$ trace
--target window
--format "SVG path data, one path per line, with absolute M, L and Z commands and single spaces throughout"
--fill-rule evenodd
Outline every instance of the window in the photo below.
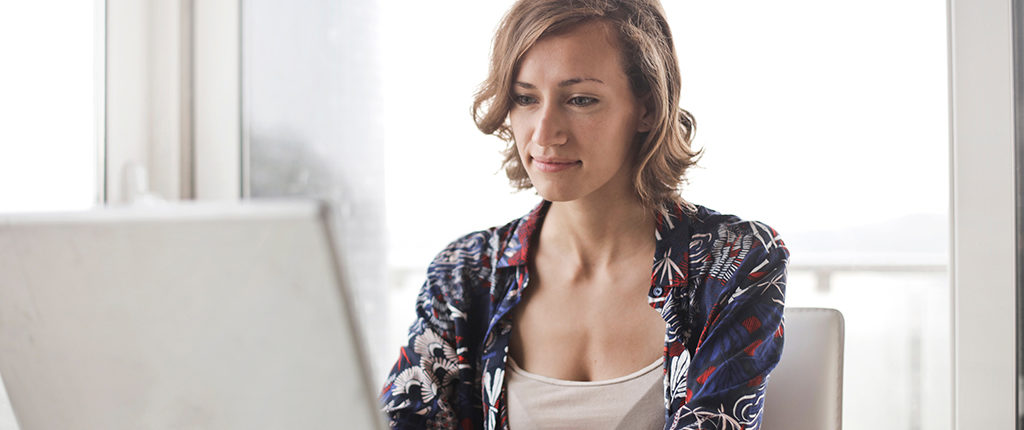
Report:
M 0 117 L 4 118 L 4 125 L 0 132 L 0 212 L 25 211 L 47 211 L 89 208 L 100 200 L 100 148 L 102 132 L 102 50 L 101 22 L 96 19 L 96 2 L 63 0 L 58 2 L 5 2 L 0 8 L 0 43 L 3 47 L 6 67 L 0 68 Z
M 768 223 L 780 231 L 793 252 L 788 305 L 839 307 L 847 319 L 845 425 L 888 429 L 951 428 L 950 416 L 933 412 L 951 408 L 950 315 L 948 272 L 949 191 L 946 12 L 944 3 L 924 2 L 835 4 L 800 0 L 765 5 L 754 2 L 724 5 L 693 1 L 665 2 L 683 68 L 683 106 L 695 114 L 698 125 L 696 145 L 706 149 L 701 168 L 694 170 L 684 196 L 694 202 Z M 275 9 L 262 0 L 244 2 L 244 102 L 252 146 L 251 170 L 253 193 L 329 195 L 354 204 L 353 214 L 370 218 L 384 209 L 385 224 L 365 224 L 363 244 L 352 247 L 385 258 L 388 286 L 383 299 L 378 285 L 360 287 L 374 296 L 369 324 L 388 341 L 373 352 L 378 381 L 389 366 L 412 318 L 413 303 L 430 259 L 451 240 L 470 231 L 504 223 L 525 213 L 539 200 L 531 191 L 512 193 L 500 168 L 502 142 L 477 132 L 469 113 L 474 88 L 485 78 L 491 33 L 510 2 L 456 2 L 441 10 L 423 2 L 401 1 L 310 5 L 307 10 Z M 383 190 L 383 201 L 371 199 Z
M 963 302 L 950 303 L 947 261 L 975 250 L 949 249 L 946 4 L 926 1 L 837 3 L 789 0 L 766 5 L 750 1 L 720 5 L 692 0 L 663 0 L 672 24 L 684 74 L 683 105 L 698 117 L 697 145 L 707 152 L 685 191 L 688 200 L 771 224 L 780 231 L 792 250 L 788 305 L 839 307 L 847 317 L 846 427 L 952 428 L 947 410 L 951 404 L 950 308 Z M 512 193 L 499 169 L 501 142 L 476 132 L 469 115 L 472 92 L 485 75 L 491 31 L 511 2 L 454 1 L 442 9 L 410 0 L 333 2 L 325 0 L 283 7 L 266 0 L 244 0 L 242 4 L 242 99 L 249 196 L 315 195 L 339 202 L 343 236 L 366 324 L 374 340 L 375 377 L 382 379 L 404 337 L 426 264 L 450 240 L 469 231 L 503 223 L 526 212 L 539 199 L 531 192 Z M 81 209 L 103 200 L 104 120 L 104 2 L 61 2 L 60 6 L 10 3 L 0 6 L 0 40 L 11 66 L 0 70 L 0 117 L 8 119 L 0 133 L 0 212 Z M 993 36 L 965 42 L 954 37 L 950 45 L 985 58 L 962 56 L 963 74 L 976 80 L 980 70 L 998 70 L 999 30 L 975 29 L 1010 20 L 978 3 L 953 0 L 948 5 L 963 34 Z M 1007 93 L 998 83 L 982 88 L 953 80 L 954 94 Z M 985 113 L 956 123 L 993 131 L 998 116 Z M 140 22 L 169 8 L 189 12 L 185 4 L 164 3 L 150 15 L 122 15 L 119 22 Z M 123 121 L 136 133 L 122 140 L 141 142 L 154 126 L 150 117 L 145 124 Z M 159 60 L 134 58 L 142 73 L 170 72 L 154 65 Z M 134 29 L 146 34 L 171 29 L 169 40 L 178 40 L 173 18 L 154 29 Z M 0 429 L 13 428 L 13 417 L 0 407 Z M 978 182 L 964 182 L 963 196 L 980 189 Z M 987 381 L 993 378 L 974 378 L 960 366 L 961 379 Z M 970 152 L 994 153 L 996 149 L 974 145 Z M 163 81 L 150 76 L 145 85 L 161 88 Z M 186 87 L 168 96 L 187 99 Z M 162 166 L 174 177 L 180 166 Z M 960 354 L 970 345 L 951 348 Z
M 382 112 L 377 64 L 377 39 L 373 32 L 376 15 L 375 6 L 362 2 L 340 2 L 324 0 L 295 4 L 263 0 L 248 0 L 242 3 L 242 76 L 243 134 L 247 136 L 250 197 L 315 196 L 335 201 L 342 254 L 348 266 L 346 273 L 353 286 L 367 339 L 379 339 L 386 333 L 387 289 L 380 281 L 385 278 L 384 198 L 386 159 L 382 134 L 394 124 Z M 386 373 L 382 358 L 393 350 L 384 341 L 371 344 L 375 373 Z

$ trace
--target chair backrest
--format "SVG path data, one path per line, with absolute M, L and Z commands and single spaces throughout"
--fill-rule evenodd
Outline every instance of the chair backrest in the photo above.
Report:
M 770 376 L 768 380 L 762 430 L 841 430 L 844 341 L 844 318 L 838 310 L 821 308 L 786 308 L 784 329 L 785 343 L 780 362 Z

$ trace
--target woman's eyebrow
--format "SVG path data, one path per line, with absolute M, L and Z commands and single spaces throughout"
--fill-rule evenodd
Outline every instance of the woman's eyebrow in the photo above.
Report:
M 581 83 L 586 81 L 590 81 L 599 83 L 604 84 L 604 82 L 600 80 L 595 78 L 585 77 L 579 77 L 577 78 L 573 78 L 565 80 L 559 83 L 559 87 L 569 86 Z
M 564 87 L 573 85 L 581 83 L 588 81 L 604 84 L 604 82 L 600 80 L 595 78 L 583 77 L 577 77 L 564 80 L 558 83 L 558 87 Z M 536 86 L 532 84 L 520 81 L 516 81 L 513 85 L 526 89 L 536 89 Z

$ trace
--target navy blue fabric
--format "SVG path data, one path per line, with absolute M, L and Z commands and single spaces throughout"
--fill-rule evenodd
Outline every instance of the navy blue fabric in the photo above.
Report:
M 783 346 L 783 314 L 788 250 L 775 231 L 760 222 L 745 221 L 698 206 L 693 211 L 677 205 L 658 214 L 649 303 L 666 321 L 664 384 L 666 429 L 756 429 L 760 425 L 768 375 L 778 362 Z M 541 225 L 550 203 L 543 202 L 527 215 L 508 224 L 462 236 L 439 253 L 428 268 L 426 281 L 417 299 L 416 318 L 379 399 L 393 429 L 508 429 L 504 377 L 511 324 L 507 314 L 519 303 L 521 291 L 528 282 L 529 240 Z

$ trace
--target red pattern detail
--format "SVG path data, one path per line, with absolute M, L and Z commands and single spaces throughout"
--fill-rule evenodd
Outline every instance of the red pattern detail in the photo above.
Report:
M 784 325 L 782 324 L 780 324 L 774 335 L 775 338 L 778 338 L 783 336 L 784 332 Z
M 743 327 L 750 333 L 752 333 L 756 330 L 760 328 L 762 324 L 760 320 L 756 316 L 752 316 L 745 319 L 742 323 Z
M 681 273 L 672 272 L 671 280 L 668 286 L 670 288 L 679 288 L 687 286 L 688 280 L 689 258 L 689 252 L 685 251 L 676 262 L 680 269 Z M 667 289 L 662 296 L 668 296 L 669 292 Z
M 704 384 L 711 375 L 717 368 L 717 367 L 712 366 L 703 372 L 696 380 L 699 384 Z
M 542 216 L 546 211 L 548 204 L 545 203 L 538 206 L 531 211 L 524 223 L 519 226 L 513 234 L 513 237 L 519 238 L 519 242 L 520 247 L 517 251 L 508 261 L 510 265 L 525 265 L 528 261 L 530 241 L 534 232 L 538 226 Z
M 686 348 L 682 343 L 677 342 L 670 344 L 670 346 L 666 348 L 669 356 L 674 357 L 682 355 Z
M 763 342 L 762 340 L 758 339 L 751 344 L 744 350 L 748 356 L 754 356 L 756 350 Z
M 762 384 L 763 380 L 763 376 L 761 375 L 757 375 L 747 383 L 748 388 L 749 387 L 756 387 Z

